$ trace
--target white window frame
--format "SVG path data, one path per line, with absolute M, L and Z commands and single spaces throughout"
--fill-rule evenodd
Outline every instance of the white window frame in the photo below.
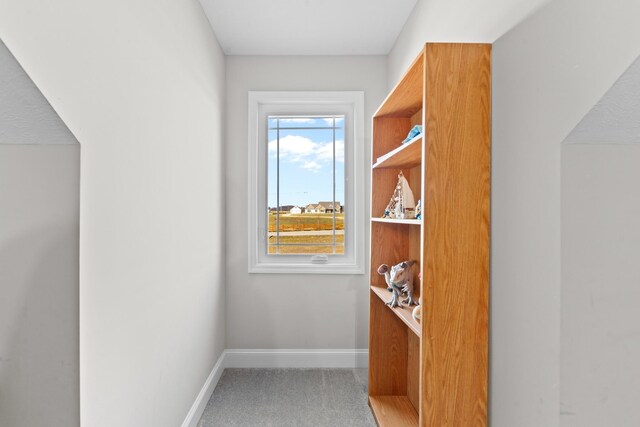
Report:
M 364 92 L 358 91 L 323 92 L 296 92 L 248 91 L 248 158 L 249 191 L 248 206 L 248 273 L 365 274 L 365 257 L 364 248 L 366 219 L 365 215 L 364 106 Z M 298 254 L 284 255 L 267 253 L 267 161 L 268 157 L 267 134 L 267 115 L 334 115 L 345 114 L 345 157 L 344 161 L 345 189 L 345 200 L 341 202 L 345 209 L 345 253 L 321 255 Z

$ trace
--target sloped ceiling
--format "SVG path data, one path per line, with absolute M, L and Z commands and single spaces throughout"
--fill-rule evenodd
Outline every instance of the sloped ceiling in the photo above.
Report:
M 0 144 L 24 144 L 57 145 L 77 144 L 78 142 L 51 106 L 1 40 L 0 41 Z
M 415 5 L 417 0 L 242 0 L 200 0 L 225 54 L 232 55 L 355 55 L 388 54 L 403 26 Z
M 611 88 L 570 133 L 563 143 L 600 144 L 604 143 L 625 144 L 640 144 L 640 56 L 632 64 L 614 84 Z

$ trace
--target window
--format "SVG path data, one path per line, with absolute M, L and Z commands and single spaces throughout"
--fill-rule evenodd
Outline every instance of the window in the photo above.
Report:
M 364 159 L 363 92 L 249 92 L 249 273 L 317 273 L 364 274 Z
M 293 116 L 267 115 L 268 130 L 267 139 L 267 184 L 268 222 L 267 247 L 269 254 L 344 254 L 344 205 L 339 201 L 344 201 L 344 115 L 322 116 L 305 115 Z

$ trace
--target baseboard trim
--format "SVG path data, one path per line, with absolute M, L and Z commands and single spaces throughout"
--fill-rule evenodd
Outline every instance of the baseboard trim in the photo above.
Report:
M 366 368 L 368 364 L 368 349 L 226 349 L 225 368 L 354 368 L 359 367 Z
M 181 427 L 196 427 L 217 384 L 225 368 L 225 363 L 226 351 L 224 351 L 218 359 L 192 406 L 189 411 Z

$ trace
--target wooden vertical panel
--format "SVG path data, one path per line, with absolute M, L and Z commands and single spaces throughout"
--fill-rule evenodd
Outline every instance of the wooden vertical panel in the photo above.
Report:
M 380 264 L 386 264 L 390 266 L 406 259 L 413 254 L 409 253 L 410 245 L 410 229 L 407 225 L 401 224 L 379 223 L 373 222 L 371 225 L 371 262 L 370 281 L 373 286 L 387 287 L 384 277 L 378 274 L 377 270 Z
M 413 127 L 415 125 L 422 125 L 423 123 L 422 116 L 423 118 L 423 110 L 422 108 L 416 112 L 412 117 L 411 115 L 411 127 Z
M 390 118 L 386 117 L 374 117 L 373 123 L 376 130 L 373 135 L 372 154 L 372 162 L 375 163 L 377 158 L 386 154 L 400 146 L 411 126 L 410 118 L 394 117 Z M 371 217 L 381 217 L 394 191 L 397 181 L 398 170 L 392 169 L 373 169 L 371 186 L 372 190 L 371 199 Z
M 408 330 L 404 323 L 370 290 L 370 325 L 375 325 L 369 329 L 369 378 L 368 382 L 369 396 L 402 396 L 407 394 L 407 360 Z
M 373 121 L 373 125 L 376 130 L 373 135 L 372 154 L 372 165 L 376 162 L 377 158 L 388 153 L 401 145 L 411 128 L 411 120 L 407 117 L 374 117 Z
M 407 396 L 414 408 L 418 411 L 419 405 L 419 384 L 420 374 L 419 370 L 420 354 L 420 338 L 411 331 L 408 330 L 408 344 L 407 367 Z
M 408 231 L 409 235 L 408 240 L 409 250 L 407 259 L 417 261 L 418 265 L 413 269 L 414 277 L 414 295 L 417 300 L 421 294 L 420 285 L 419 274 L 421 270 L 422 257 L 421 254 L 421 234 L 422 230 L 420 226 L 411 226 Z
M 420 165 L 406 170 L 405 177 L 406 177 L 415 199 L 416 204 L 421 197 L 422 183 L 422 175 L 421 166 Z
M 426 44 L 425 94 L 427 109 L 425 116 L 426 140 L 426 199 L 424 204 L 425 278 L 425 309 L 422 334 L 422 371 L 421 424 L 425 426 L 486 426 L 487 403 L 488 329 L 490 145 L 490 45 L 466 44 Z
M 397 184 L 398 169 L 372 169 L 372 185 L 375 189 L 371 195 L 371 216 L 375 218 L 380 218 L 382 217 Z

